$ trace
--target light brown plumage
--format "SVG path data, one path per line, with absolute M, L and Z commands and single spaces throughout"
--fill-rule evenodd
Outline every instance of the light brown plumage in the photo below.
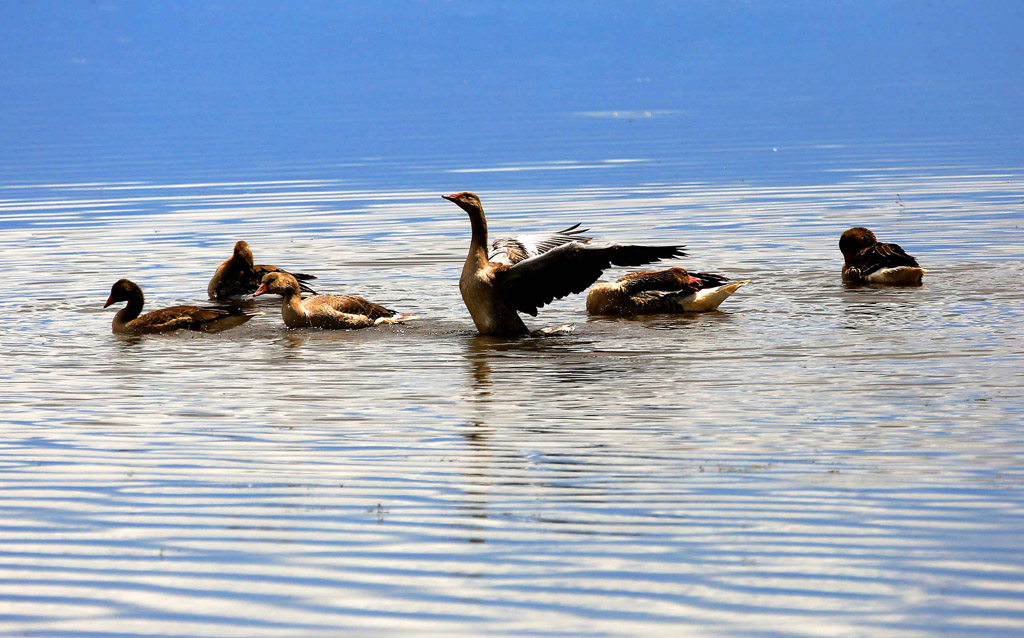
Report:
M 302 300 L 299 282 L 291 274 L 283 272 L 272 272 L 264 276 L 254 296 L 265 294 L 276 294 L 282 296 L 282 317 L 286 325 L 290 328 L 310 327 L 328 329 L 349 329 L 362 328 L 384 323 L 399 323 L 417 318 L 413 315 L 400 314 L 357 296 L 327 295 L 316 295 Z

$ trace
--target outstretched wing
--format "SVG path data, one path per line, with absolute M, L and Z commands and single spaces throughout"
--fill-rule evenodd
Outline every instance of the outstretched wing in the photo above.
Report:
M 903 266 L 918 267 L 919 265 L 916 259 L 908 254 L 897 244 L 880 242 L 862 250 L 854 256 L 851 266 L 857 269 L 863 278 L 878 270 L 888 268 L 894 268 Z
M 550 249 L 536 256 L 528 258 L 495 273 L 495 282 L 502 294 L 503 300 L 510 308 L 536 316 L 538 309 L 556 299 L 584 291 L 599 278 L 604 270 L 612 266 L 638 266 L 673 257 L 685 256 L 681 246 L 652 246 L 586 243 L 578 241 L 572 241 Z
M 547 235 L 522 235 L 494 240 L 488 258 L 490 262 L 513 265 L 525 260 L 542 254 L 556 247 L 575 241 L 585 243 L 592 239 L 581 235 L 589 229 L 579 229 L 580 224 L 578 223 L 563 230 Z

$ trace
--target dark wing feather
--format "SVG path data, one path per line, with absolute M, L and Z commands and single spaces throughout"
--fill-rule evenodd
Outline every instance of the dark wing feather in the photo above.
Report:
M 697 273 L 690 273 L 690 276 L 701 280 L 701 289 L 719 286 L 724 284 L 730 280 L 728 277 L 719 274 L 699 272 Z
M 264 275 L 273 272 L 280 272 L 292 275 L 299 283 L 300 290 L 310 294 L 317 294 L 316 291 L 303 282 L 304 280 L 317 279 L 317 277 L 312 275 L 301 273 L 294 273 L 272 265 L 256 265 L 252 268 L 255 274 L 255 284 L 252 289 L 247 291 L 249 295 L 257 289 Z
M 647 291 L 670 291 L 693 287 L 688 274 L 684 269 L 677 267 L 658 271 L 646 271 L 630 273 L 618 279 L 617 283 L 621 283 L 623 292 L 632 295 Z
M 862 250 L 853 257 L 851 267 L 857 269 L 863 278 L 878 270 L 886 268 L 894 268 L 903 266 L 918 267 L 919 265 L 916 259 L 908 254 L 897 244 L 880 242 Z
M 174 306 L 147 313 L 130 322 L 132 329 L 159 332 L 181 329 L 199 329 L 205 324 L 234 314 L 231 310 L 216 308 L 189 306 Z
M 541 254 L 566 243 L 577 241 L 584 243 L 590 242 L 592 238 L 581 235 L 590 229 L 579 229 L 580 223 L 577 224 L 556 232 L 540 241 L 536 245 L 536 254 Z
M 612 266 L 638 266 L 672 257 L 683 256 L 682 247 L 672 246 L 651 246 L 608 244 L 593 244 L 574 241 L 556 247 L 495 273 L 495 280 L 505 303 L 515 310 L 536 316 L 538 309 L 556 299 L 584 291 L 599 278 L 604 270 Z
M 256 265 L 252 268 L 261 280 L 262 276 L 271 272 L 283 272 L 291 275 L 300 281 L 317 279 L 317 277 L 313 275 L 288 271 L 273 265 Z
M 496 239 L 492 242 L 491 251 L 488 257 L 489 261 L 514 265 L 526 259 L 537 256 L 559 246 L 575 241 L 585 243 L 591 241 L 590 237 L 581 236 L 589 229 L 579 229 L 580 224 L 578 223 L 565 229 L 544 236 L 526 235 Z

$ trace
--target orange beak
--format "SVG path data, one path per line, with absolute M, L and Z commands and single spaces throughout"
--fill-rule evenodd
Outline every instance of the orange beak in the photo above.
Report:
M 453 193 L 451 194 L 445 195 L 441 195 L 442 198 L 447 200 L 450 201 L 455 202 L 458 197 L 459 193 Z

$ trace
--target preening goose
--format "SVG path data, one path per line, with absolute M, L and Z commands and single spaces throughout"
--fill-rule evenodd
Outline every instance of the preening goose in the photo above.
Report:
M 217 269 L 210 281 L 208 287 L 208 294 L 211 299 L 222 300 L 240 297 L 254 292 L 259 286 L 262 279 L 266 274 L 274 272 L 288 272 L 272 265 L 255 265 L 253 255 L 246 241 L 239 241 L 235 244 L 232 256 L 223 262 Z M 300 273 L 289 273 L 299 281 L 316 279 L 316 276 Z M 315 295 L 315 291 L 304 283 L 300 283 L 300 290 Z
M 700 312 L 715 310 L 727 298 L 748 281 L 727 284 L 728 277 L 710 273 L 688 273 L 685 269 L 677 267 L 659 271 L 647 271 L 627 274 L 614 282 L 597 284 L 589 290 L 587 298 L 587 312 L 593 315 L 614 315 L 625 316 L 662 313 Z
M 545 237 L 526 236 L 498 239 L 488 248 L 488 233 L 486 219 L 478 196 L 470 191 L 441 196 L 455 203 L 469 215 L 472 231 L 470 248 L 460 279 L 460 292 L 480 334 L 511 336 L 527 334 L 528 330 L 518 314 L 522 311 L 535 317 L 539 308 L 559 298 L 584 291 L 599 278 L 603 271 L 612 266 L 638 266 L 685 254 L 680 246 L 651 246 L 592 243 L 591 238 L 582 236 L 577 225 Z
M 272 272 L 264 276 L 254 296 L 265 294 L 276 294 L 282 296 L 282 317 L 286 325 L 290 328 L 310 327 L 328 329 L 348 329 L 363 328 L 384 323 L 399 323 L 416 318 L 415 315 L 401 314 L 357 296 L 317 295 L 303 299 L 299 283 L 293 275 L 283 272 Z
M 115 314 L 112 324 L 112 332 L 118 334 L 142 334 L 167 332 L 180 329 L 217 331 L 239 326 L 255 316 L 263 315 L 262 312 L 241 308 L 220 308 L 189 306 L 176 306 L 153 311 L 140 316 L 144 303 L 144 297 L 141 287 L 127 279 L 120 279 L 112 287 L 104 308 L 118 302 L 127 301 L 127 305 Z
M 920 267 L 916 259 L 908 254 L 898 244 L 878 242 L 872 231 L 863 227 L 855 227 L 843 232 L 839 242 L 839 247 L 845 259 L 842 274 L 844 281 L 857 284 L 870 283 L 896 285 L 919 286 L 926 271 Z

